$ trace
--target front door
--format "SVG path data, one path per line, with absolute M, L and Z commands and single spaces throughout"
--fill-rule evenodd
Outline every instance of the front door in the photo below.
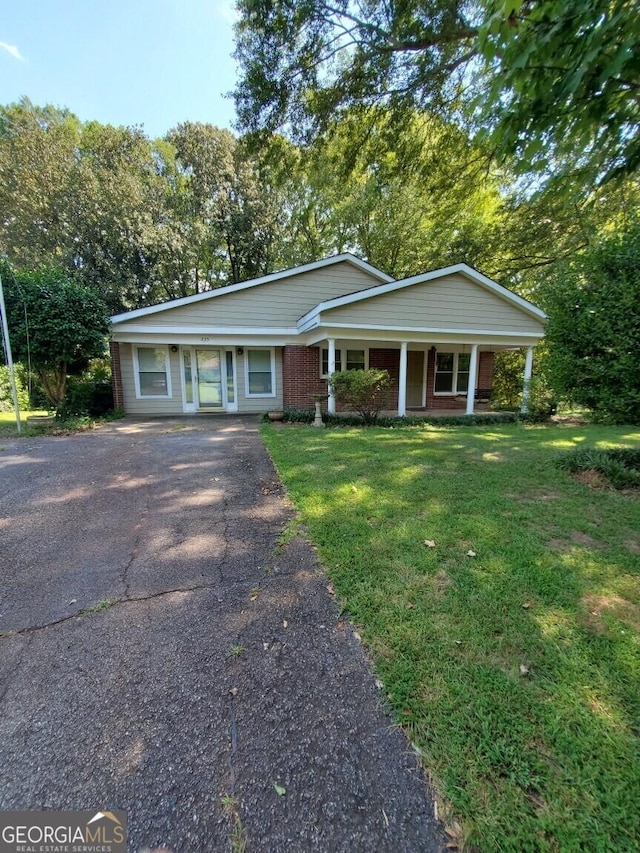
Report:
M 408 351 L 407 356 L 407 386 L 406 403 L 407 407 L 417 408 L 424 406 L 424 352 L 418 351 Z
M 224 408 L 222 363 L 221 363 L 221 350 L 196 350 L 196 367 L 197 389 L 199 408 L 211 409 L 216 408 Z

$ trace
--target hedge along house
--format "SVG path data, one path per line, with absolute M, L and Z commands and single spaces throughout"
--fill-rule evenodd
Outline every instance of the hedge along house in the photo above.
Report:
M 115 405 L 134 415 L 172 415 L 201 412 L 253 413 L 286 408 L 313 408 L 313 397 L 328 394 L 327 377 L 335 370 L 373 368 L 388 369 L 393 381 L 392 405 L 402 417 L 410 410 L 460 409 L 472 414 L 476 401 L 491 394 L 494 354 L 500 350 L 526 349 L 525 389 L 531 376 L 533 347 L 543 338 L 545 315 L 540 309 L 463 263 L 397 281 L 351 254 L 341 254 L 321 261 L 112 317 L 112 354 Z M 336 411 L 336 401 L 328 395 L 327 410 Z

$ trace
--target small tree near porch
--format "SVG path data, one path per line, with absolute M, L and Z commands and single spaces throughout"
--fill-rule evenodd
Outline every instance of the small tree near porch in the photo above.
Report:
M 49 268 L 33 271 L 14 271 L 5 267 L 2 271 L 9 329 L 14 358 L 35 371 L 53 408 L 58 408 L 65 397 L 67 376 L 84 368 L 89 359 L 104 355 L 109 324 L 106 306 L 96 294 L 66 276 L 58 270 Z
M 389 405 L 389 394 L 391 386 L 391 379 L 388 371 L 377 369 L 359 370 L 338 371 L 333 373 L 329 381 L 329 386 L 338 403 L 351 407 L 361 416 L 365 424 L 375 423 L 381 410 Z

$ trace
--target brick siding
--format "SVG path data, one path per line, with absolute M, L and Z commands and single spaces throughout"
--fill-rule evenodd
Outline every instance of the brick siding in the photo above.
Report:
M 313 395 L 327 394 L 327 381 L 320 377 L 320 349 L 316 347 L 294 346 L 284 346 L 283 351 L 283 404 L 285 408 L 291 408 L 314 409 Z M 322 409 L 327 409 L 324 403 Z
M 295 408 L 312 409 L 314 405 L 313 396 L 327 394 L 327 381 L 320 377 L 320 347 L 286 346 L 283 349 L 283 404 L 285 408 Z M 389 409 L 396 409 L 398 402 L 399 372 L 400 349 L 371 347 L 369 351 L 369 367 L 388 370 L 392 381 L 389 404 Z M 427 384 L 426 403 L 427 409 L 466 409 L 466 399 L 454 396 L 437 396 L 433 394 L 436 351 L 427 350 Z M 478 380 L 477 387 L 483 389 L 491 389 L 493 381 L 494 352 L 479 352 Z M 321 408 L 326 409 L 326 402 Z M 114 400 L 116 393 L 114 385 Z

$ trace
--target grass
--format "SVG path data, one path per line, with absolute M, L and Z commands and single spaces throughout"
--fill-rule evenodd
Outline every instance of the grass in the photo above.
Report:
M 556 464 L 561 468 L 575 474 L 587 472 L 600 474 L 607 483 L 616 489 L 640 489 L 640 449 L 620 448 L 601 449 L 581 446 L 573 449 L 559 457 Z
M 289 493 L 371 655 L 391 706 L 462 831 L 461 848 L 482 851 L 614 851 L 640 848 L 640 500 L 630 494 L 592 489 L 553 464 L 560 453 L 585 444 L 601 449 L 615 446 L 640 447 L 638 428 L 504 425 L 487 427 L 314 430 L 304 426 L 263 427 L 263 436 Z
M 63 420 L 59 420 L 52 426 L 33 428 L 29 427 L 26 421 L 27 417 L 34 415 L 40 416 L 49 414 L 43 410 L 21 412 L 21 436 L 62 435 L 92 429 L 101 423 L 118 419 L 124 416 L 123 412 L 116 410 L 101 417 L 81 416 L 70 417 Z M 15 416 L 13 412 L 0 411 L 0 438 L 18 437 Z
M 79 611 L 79 615 L 86 616 L 97 614 L 109 609 L 113 606 L 118 603 L 118 599 L 104 599 L 87 608 L 85 608 Z

